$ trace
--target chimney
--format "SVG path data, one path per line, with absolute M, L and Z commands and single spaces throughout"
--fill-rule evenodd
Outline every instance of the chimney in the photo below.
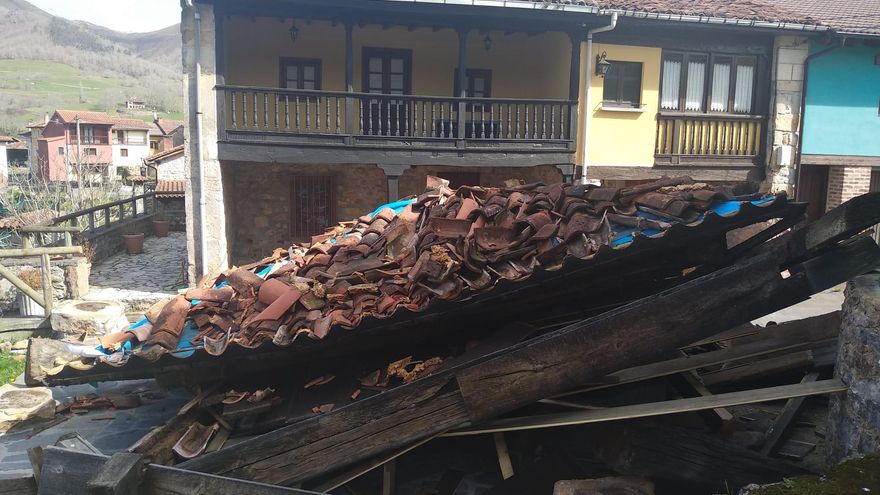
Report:
M 46 113 L 44 115 L 44 125 L 47 125 L 49 122 L 49 115 L 50 114 Z
M 153 114 L 154 123 L 158 123 L 158 115 L 156 111 L 154 111 Z

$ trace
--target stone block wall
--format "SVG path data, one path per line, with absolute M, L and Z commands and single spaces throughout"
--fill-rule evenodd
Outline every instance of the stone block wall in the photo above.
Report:
M 828 454 L 830 462 L 836 463 L 850 456 L 880 451 L 880 360 L 880 273 L 858 277 L 847 284 L 842 312 L 841 330 L 838 339 L 838 353 L 835 373 L 850 389 L 844 394 L 835 394 L 830 398 L 828 429 Z
M 230 235 L 231 257 L 233 264 L 240 264 L 258 259 L 271 253 L 277 247 L 290 245 L 294 240 L 291 236 L 291 212 L 290 207 L 292 180 L 295 175 L 331 175 L 335 177 L 337 204 L 336 208 L 337 220 L 342 221 L 358 217 L 386 202 L 387 194 L 387 185 L 384 172 L 375 165 L 352 165 L 264 164 L 233 162 L 224 162 L 224 175 L 227 180 L 227 199 L 225 207 Z
M 65 258 L 51 262 L 51 278 L 55 300 L 82 298 L 89 290 L 89 277 L 91 265 L 85 257 L 79 256 L 70 258 Z M 18 298 L 20 291 L 4 278 L 0 278 L 0 317 L 16 315 L 18 311 Z M 40 270 L 40 260 L 36 258 L 5 258 L 1 262 L 16 275 L 20 275 L 23 271 L 34 270 Z M 36 292 L 42 294 L 42 288 Z
M 774 57 L 771 73 L 771 94 L 767 134 L 767 173 L 762 189 L 774 192 L 785 191 L 791 195 L 795 179 L 795 160 L 797 153 L 799 123 L 802 112 L 801 105 L 804 76 L 804 63 L 809 52 L 809 41 L 807 37 L 791 36 L 777 36 L 774 42 Z
M 860 166 L 831 166 L 828 175 L 828 187 L 826 203 L 826 212 L 832 209 L 852 198 L 869 192 L 872 171 L 870 167 Z
M 93 251 L 92 261 L 95 262 L 106 259 L 115 254 L 125 251 L 125 245 L 122 235 L 126 233 L 143 232 L 147 237 L 153 234 L 152 220 L 155 214 L 148 214 L 113 224 L 108 228 L 85 233 L 82 236 L 81 242 L 90 246 Z
M 186 231 L 186 215 L 185 202 L 184 198 L 157 198 L 158 205 L 157 212 L 163 214 L 170 222 L 170 231 L 182 232 Z

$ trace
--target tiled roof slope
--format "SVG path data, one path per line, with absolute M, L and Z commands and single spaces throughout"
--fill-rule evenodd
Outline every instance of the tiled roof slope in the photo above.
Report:
M 62 121 L 68 123 L 73 123 L 77 117 L 80 119 L 80 123 L 87 124 L 96 124 L 113 125 L 113 118 L 102 112 L 71 110 L 57 110 L 56 112 Z
M 844 33 L 880 36 L 880 0 L 767 0 L 778 8 L 796 13 L 800 17 L 808 19 L 818 24 L 826 26 L 837 32 Z
M 111 118 L 114 128 L 126 130 L 147 130 L 151 129 L 151 125 L 143 121 L 143 120 L 127 118 Z
M 158 180 L 155 190 L 155 196 L 158 198 L 181 198 L 185 197 L 185 180 Z

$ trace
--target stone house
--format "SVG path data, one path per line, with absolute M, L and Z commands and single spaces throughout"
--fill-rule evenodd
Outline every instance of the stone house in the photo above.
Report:
M 756 0 L 763 8 L 717 0 L 693 2 L 624 0 L 595 2 L 491 0 L 477 2 L 273 0 L 255 4 L 223 0 L 197 0 L 181 14 L 187 111 L 186 169 L 188 248 L 192 278 L 261 256 L 278 246 L 305 239 L 337 221 L 357 217 L 383 203 L 420 192 L 429 173 L 458 184 L 502 185 L 506 179 L 552 182 L 580 177 L 616 185 L 636 183 L 663 175 L 689 175 L 698 180 L 792 191 L 803 62 L 796 59 L 807 40 L 833 34 L 832 29 L 776 0 Z

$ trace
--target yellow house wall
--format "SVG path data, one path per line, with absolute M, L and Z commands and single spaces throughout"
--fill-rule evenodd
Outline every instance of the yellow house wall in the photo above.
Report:
M 601 109 L 604 79 L 592 73 L 590 79 L 591 89 L 589 103 L 585 105 L 582 96 L 579 100 L 579 129 L 583 130 L 584 116 L 590 119 L 588 145 L 589 155 L 589 166 L 653 166 L 656 130 L 656 116 L 659 106 L 659 97 L 661 49 L 635 46 L 594 43 L 592 56 L 595 64 L 595 55 L 605 52 L 609 61 L 642 62 L 642 79 L 641 102 L 645 112 L 615 112 Z M 579 132 L 576 158 L 579 165 L 584 150 L 582 133 Z M 586 65 L 586 42 L 582 47 L 581 67 Z M 580 83 L 580 94 L 583 95 L 584 81 L 582 76 Z
M 234 16 L 224 21 L 224 43 L 227 84 L 272 87 L 279 86 L 279 57 L 317 58 L 322 60 L 322 90 L 344 91 L 345 34 L 343 25 L 320 21 L 297 21 L 299 36 L 294 44 L 289 37 L 290 21 L 264 18 L 254 19 Z M 506 35 L 502 32 L 489 32 L 494 45 L 486 52 L 483 42 L 484 34 L 472 30 L 468 37 L 467 66 L 472 68 L 492 70 L 492 96 L 500 98 L 535 98 L 564 99 L 568 97 L 568 80 L 571 43 L 565 33 L 547 33 L 530 37 L 525 34 Z M 389 29 L 370 25 L 362 27 L 355 26 L 353 33 L 354 65 L 354 90 L 362 91 L 361 56 L 363 47 L 412 49 L 412 93 L 416 95 L 452 96 L 454 72 L 458 62 L 458 41 L 456 31 L 449 29 L 434 31 L 429 28 L 420 28 L 410 31 L 405 27 L 393 27 Z

